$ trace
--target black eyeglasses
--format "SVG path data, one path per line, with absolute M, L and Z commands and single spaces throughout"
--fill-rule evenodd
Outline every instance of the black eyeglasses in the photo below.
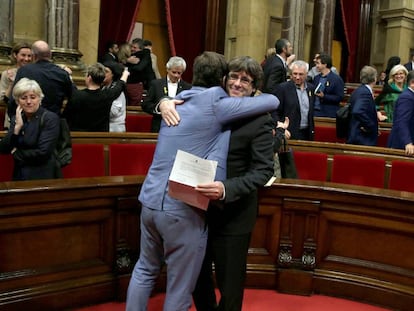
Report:
M 244 76 L 240 76 L 236 73 L 229 73 L 228 78 L 231 81 L 235 81 L 240 80 L 240 84 L 242 84 L 244 86 L 248 86 L 255 80 L 252 80 Z

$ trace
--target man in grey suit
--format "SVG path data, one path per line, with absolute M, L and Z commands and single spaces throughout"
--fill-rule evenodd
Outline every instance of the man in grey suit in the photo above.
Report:
M 174 199 L 168 195 L 168 179 L 178 150 L 182 150 L 203 158 L 218 161 L 215 180 L 224 180 L 226 176 L 226 164 L 230 134 L 226 127 L 230 122 L 276 109 L 280 102 L 273 95 L 265 94 L 255 97 L 230 97 L 220 85 L 227 72 L 227 65 L 223 55 L 212 52 L 205 52 L 196 58 L 193 68 L 193 88 L 178 94 L 177 99 L 187 102 L 177 107 L 177 111 L 180 116 L 179 126 L 170 127 L 162 121 L 153 161 L 140 192 L 139 199 L 142 205 L 141 218 L 141 234 L 140 257 L 132 274 L 127 296 L 127 311 L 138 310 L 146 310 L 149 298 L 164 260 L 167 266 L 167 287 L 164 311 L 186 311 L 191 307 L 192 295 L 201 267 L 205 252 L 207 240 L 207 230 L 204 211 Z

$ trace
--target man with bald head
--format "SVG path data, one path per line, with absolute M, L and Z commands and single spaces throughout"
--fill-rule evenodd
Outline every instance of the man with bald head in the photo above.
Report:
M 73 86 L 72 81 L 67 71 L 56 65 L 51 61 L 52 55 L 51 50 L 47 42 L 40 40 L 34 42 L 32 46 L 33 59 L 33 63 L 27 65 L 20 68 L 17 72 L 14 83 L 16 83 L 23 77 L 34 80 L 38 82 L 45 96 L 42 101 L 42 107 L 47 109 L 60 115 L 63 103 L 64 100 L 70 98 Z M 10 100 L 8 110 L 10 116 L 14 115 L 16 110 L 16 104 L 14 100 Z

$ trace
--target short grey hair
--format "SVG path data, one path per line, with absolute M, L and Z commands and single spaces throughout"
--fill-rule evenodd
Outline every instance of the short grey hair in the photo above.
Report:
M 376 81 L 377 74 L 377 70 L 373 67 L 367 65 L 363 67 L 360 72 L 360 82 L 363 84 L 368 84 L 372 83 Z
M 166 69 L 169 70 L 174 67 L 183 67 L 183 71 L 187 70 L 186 69 L 186 64 L 185 60 L 181 57 L 177 56 L 174 56 L 170 58 L 166 64 Z
M 309 64 L 306 62 L 302 60 L 297 60 L 291 63 L 290 68 L 293 68 L 295 66 L 299 68 L 305 68 L 306 72 L 308 72 L 309 68 Z
M 44 95 L 40 86 L 35 80 L 31 80 L 27 78 L 21 78 L 16 84 L 13 88 L 13 98 L 16 100 L 28 92 L 31 91 L 37 95 L 42 99 L 44 98 Z

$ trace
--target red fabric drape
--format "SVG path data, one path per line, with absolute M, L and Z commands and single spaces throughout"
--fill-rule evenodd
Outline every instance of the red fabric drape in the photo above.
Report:
M 120 1 L 106 0 L 101 0 L 100 19 L 99 41 L 98 52 L 99 56 L 105 53 L 105 46 L 108 41 L 113 41 L 118 43 L 122 43 L 128 41 L 135 24 L 135 20 L 141 0 L 124 0 Z
M 355 64 L 359 31 L 360 2 L 359 0 L 341 0 L 340 3 L 341 5 L 342 17 L 344 25 L 345 35 L 348 47 L 348 64 L 346 72 L 346 82 L 359 82 L 359 74 L 355 72 Z
M 183 75 L 183 79 L 189 82 L 192 80 L 192 67 L 195 57 L 203 52 L 205 48 L 206 18 L 207 6 L 207 0 L 165 0 L 170 48 L 171 55 L 174 55 L 183 57 L 187 63 L 187 69 Z M 183 15 L 183 12 L 191 12 L 188 14 Z

